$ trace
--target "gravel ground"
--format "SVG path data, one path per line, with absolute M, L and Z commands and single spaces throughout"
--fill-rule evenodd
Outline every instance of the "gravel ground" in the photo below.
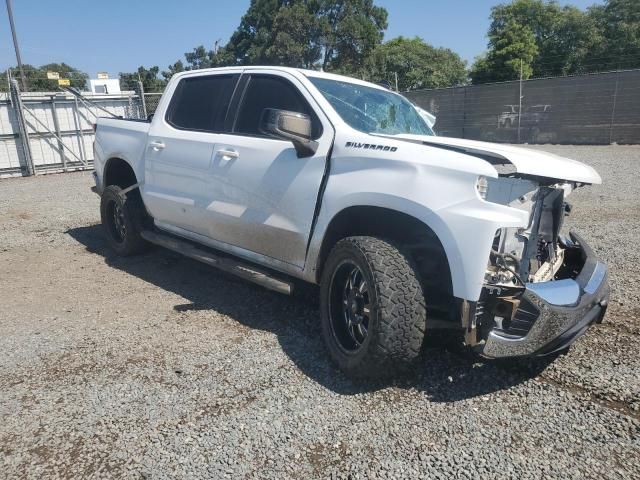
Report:
M 120 259 L 107 249 L 98 223 L 98 198 L 89 192 L 91 174 L 81 173 L 0 181 L 0 333 L 0 468 L 3 478 L 219 478 L 223 477 L 454 478 L 640 478 L 640 308 L 640 254 L 636 245 L 640 224 L 640 147 L 538 147 L 585 161 L 598 169 L 606 184 L 575 192 L 571 222 L 611 266 L 612 302 L 605 323 L 590 330 L 567 355 L 552 362 L 485 362 L 436 336 L 430 340 L 417 371 L 389 383 L 357 383 L 346 379 L 327 360 L 319 334 L 317 305 L 294 298 L 288 298 L 242 282 L 160 248 L 137 258 Z

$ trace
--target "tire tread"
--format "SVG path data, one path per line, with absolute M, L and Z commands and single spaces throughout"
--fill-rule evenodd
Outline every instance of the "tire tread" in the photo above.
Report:
M 348 369 L 350 373 L 360 376 L 379 376 L 392 373 L 413 363 L 420 355 L 426 328 L 426 307 L 424 293 L 411 258 L 402 246 L 380 238 L 361 236 L 344 238 L 336 244 L 329 255 L 329 260 L 345 250 L 356 249 L 366 260 L 367 266 L 373 278 L 377 301 L 378 319 L 378 330 L 374 334 L 365 358 L 358 365 Z

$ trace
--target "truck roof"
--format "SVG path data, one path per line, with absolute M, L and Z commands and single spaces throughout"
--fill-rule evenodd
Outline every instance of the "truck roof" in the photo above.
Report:
M 387 89 L 379 85 L 352 77 L 325 72 L 307 69 L 278 66 L 268 66 L 240 66 L 222 67 L 194 70 L 186 71 L 178 73 L 173 77 L 183 77 L 210 72 L 225 71 L 235 71 L 240 72 L 251 69 L 252 70 L 273 70 L 292 73 L 293 75 L 301 74 L 309 78 L 322 78 L 351 83 L 387 91 Z

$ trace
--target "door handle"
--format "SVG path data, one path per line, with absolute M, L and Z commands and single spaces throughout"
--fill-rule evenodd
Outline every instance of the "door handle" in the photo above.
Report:
M 239 157 L 239 153 L 234 150 L 230 150 L 222 149 L 217 151 L 218 155 L 225 157 L 232 158 L 237 158 Z
M 159 151 L 165 148 L 165 144 L 163 142 L 159 141 L 153 141 L 149 143 L 149 146 L 155 151 Z

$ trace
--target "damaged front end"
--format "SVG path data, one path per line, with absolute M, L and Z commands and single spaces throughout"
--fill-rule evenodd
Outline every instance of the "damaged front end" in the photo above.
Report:
M 483 179 L 480 191 L 484 200 L 528 211 L 530 220 L 527 228 L 504 228 L 497 231 L 490 254 L 481 296 L 477 302 L 462 302 L 462 323 L 465 330 L 465 343 L 474 347 L 484 356 L 494 358 L 548 354 L 565 349 L 594 323 L 602 321 L 607 307 L 609 293 L 607 267 L 595 257 L 587 244 L 574 232 L 567 237 L 560 234 L 564 218 L 571 210 L 565 198 L 580 184 L 563 182 L 552 183 L 549 179 L 502 176 L 495 179 Z

